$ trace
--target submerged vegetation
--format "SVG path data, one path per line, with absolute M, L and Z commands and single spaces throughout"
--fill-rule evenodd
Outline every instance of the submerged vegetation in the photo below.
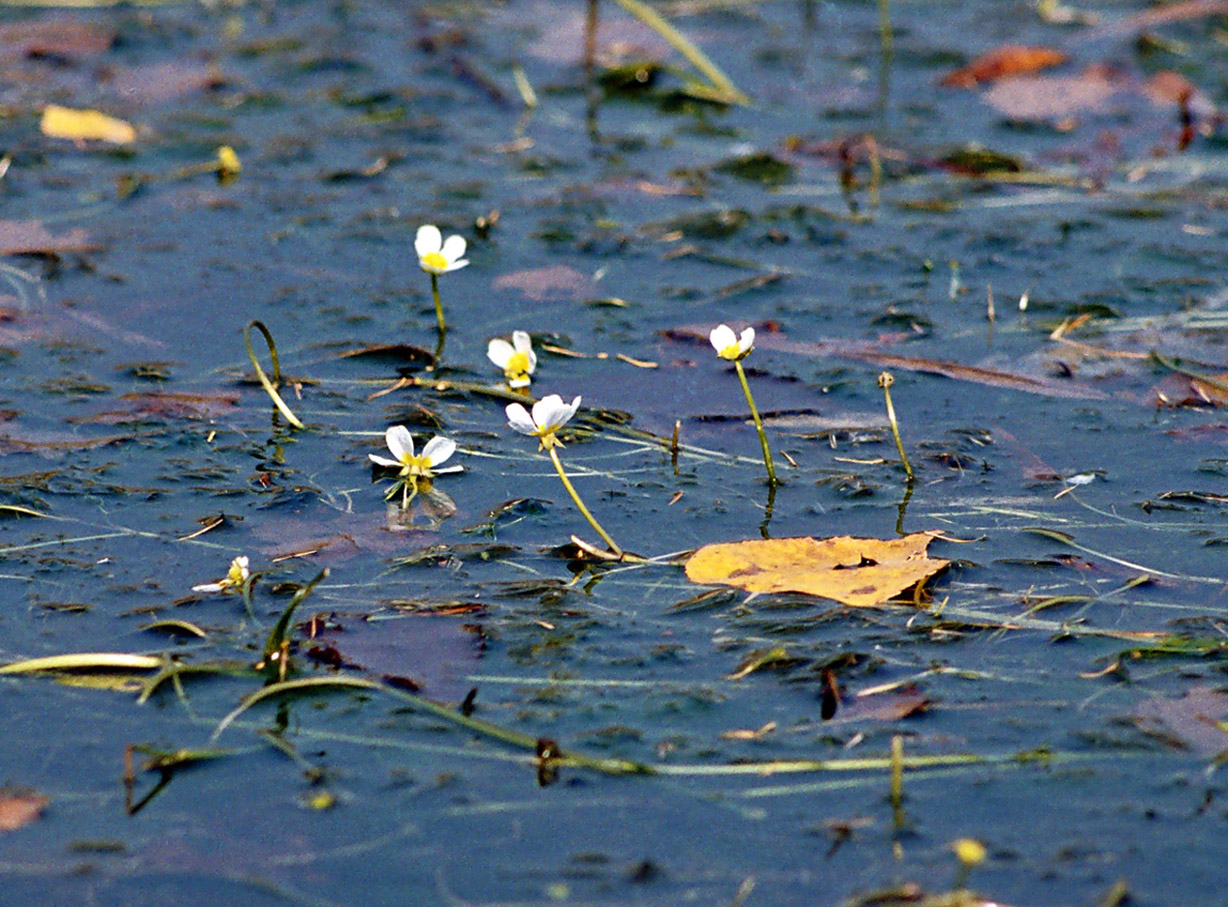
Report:
M 187 5 L 0 12 L 7 94 L 0 126 L 0 314 L 3 576 L 11 605 L 0 623 L 0 688 L 12 714 L 0 800 L 6 902 L 244 903 L 668 903 L 925 905 L 1189 903 L 1220 877 L 1215 810 L 1227 744 L 1224 451 L 1227 214 L 1220 11 L 1205 3 L 1117 11 L 1043 4 L 1031 16 L 956 3 L 940 22 L 923 6 L 590 2 L 418 7 Z M 1019 31 L 1018 43 L 993 48 L 989 23 Z

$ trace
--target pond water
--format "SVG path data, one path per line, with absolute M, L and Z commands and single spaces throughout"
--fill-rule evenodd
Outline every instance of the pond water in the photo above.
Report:
M 1228 145 L 1217 105 L 1228 99 L 1227 25 L 1209 4 L 1090 3 L 1073 8 L 1010 2 L 672 2 L 657 7 L 751 98 L 747 106 L 695 100 L 687 61 L 614 2 L 601 4 L 595 91 L 584 76 L 584 4 L 551 0 L 398 4 L 300 2 L 138 5 L 64 11 L 21 4 L 0 12 L 0 243 L 1 661 L 84 653 L 141 654 L 197 668 L 139 698 L 152 669 L 3 675 L 0 819 L 28 794 L 45 808 L 0 837 L 5 904 L 976 904 L 1119 904 L 1223 903 L 1225 661 L 1228 427 L 1222 415 L 1228 311 Z M 596 564 L 566 545 L 571 534 L 596 541 L 533 440 L 507 429 L 503 388 L 486 343 L 531 331 L 541 357 L 530 393 L 584 397 L 561 454 L 582 497 L 624 548 L 652 558 L 737 539 L 940 532 L 930 551 L 953 562 L 916 600 L 857 610 L 801 594 L 755 596 L 691 584 L 675 562 Z M 402 512 L 368 462 L 392 424 L 457 440 L 459 465 Z M 783 483 L 770 494 L 737 376 L 706 341 L 718 322 L 757 327 L 757 348 L 745 362 Z M 290 622 L 289 677 L 322 685 L 254 703 L 217 734 L 218 724 L 267 681 L 253 669 L 287 604 L 327 567 Z M 431 289 L 412 248 L 423 222 L 467 238 L 469 266 L 438 280 L 449 327 L 439 361 Z M 136 142 L 119 147 L 41 135 L 45 105 L 101 110 L 137 126 Z M 948 75 L 1005 43 L 1061 50 L 1057 67 L 959 88 Z M 252 376 L 242 329 L 258 318 L 276 339 L 293 429 Z M 886 369 L 916 482 L 905 482 L 875 379 Z M 250 595 L 196 593 L 241 555 L 258 575 Z M 981 840 L 987 857 L 962 877 L 951 842 Z M 223 182 L 208 167 L 222 145 L 236 150 L 243 172 Z M 903 743 L 902 797 L 890 796 L 892 739 Z

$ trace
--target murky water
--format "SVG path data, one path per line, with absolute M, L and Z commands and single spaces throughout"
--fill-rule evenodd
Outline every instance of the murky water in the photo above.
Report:
M 1022 3 L 893 3 L 887 58 L 874 4 L 676 4 L 662 8 L 754 101 L 728 109 L 686 98 L 687 64 L 613 3 L 602 5 L 601 68 L 640 63 L 648 84 L 595 97 L 583 81 L 583 5 L 541 1 L 497 5 L 304 3 L 3 13 L 0 246 L 2 259 L 0 660 L 86 652 L 166 655 L 194 665 L 233 662 L 238 676 L 188 676 L 139 704 L 133 687 L 104 690 L 97 674 L 4 678 L 0 784 L 49 798 L 42 817 L 0 838 L 6 904 L 858 903 L 885 889 L 938 896 L 961 884 L 950 842 L 975 837 L 989 850 L 966 884 L 999 903 L 1100 904 L 1120 881 L 1140 903 L 1215 903 L 1222 872 L 1225 578 L 1225 392 L 1189 376 L 1223 374 L 1227 157 L 1215 102 L 1225 96 L 1223 20 L 1207 15 L 1143 19 L 1139 2 L 1079 7 L 1099 24 L 1053 24 Z M 945 532 L 932 551 L 955 562 L 923 602 L 857 611 L 803 596 L 706 595 L 672 565 L 583 565 L 556 547 L 592 535 L 534 442 L 507 429 L 487 340 L 532 332 L 541 356 L 533 394 L 583 395 L 586 420 L 562 453 L 582 496 L 622 546 L 650 557 L 743 538 Z M 429 699 L 454 706 L 476 688 L 472 717 L 578 754 L 655 766 L 654 777 L 543 765 L 533 752 L 374 691 L 337 689 L 255 705 L 212 741 L 216 724 L 263 682 L 250 671 L 293 591 L 329 567 L 292 628 L 295 676 L 411 679 Z M 402 515 L 368 467 L 390 423 L 456 439 L 462 465 Z M 758 348 L 745 362 L 784 482 L 771 499 L 737 379 L 705 341 L 720 321 L 757 326 Z M 1005 42 L 1064 49 L 1070 61 L 1029 81 L 947 88 L 943 76 Z M 438 367 L 430 285 L 413 255 L 414 231 L 427 221 L 467 237 L 470 266 L 439 279 L 450 328 Z M 40 136 L 38 112 L 48 103 L 101 110 L 137 125 L 138 142 L 119 151 Z M 292 430 L 250 376 L 241 329 L 259 318 L 277 339 L 289 403 L 308 428 Z M 244 554 L 258 573 L 249 612 L 240 596 L 191 593 Z M 887 368 L 917 483 L 906 488 L 875 379 Z M 894 809 L 885 759 L 896 735 L 911 763 Z M 203 170 L 222 144 L 236 149 L 244 170 L 226 184 Z M 177 771 L 139 771 L 150 750 L 202 757 Z M 876 760 L 786 773 L 784 760 Z M 834 717 L 822 718 L 831 677 L 842 691 Z M 125 749 L 137 774 L 125 810 Z M 779 647 L 769 666 L 735 675 Z M 518 72 L 539 101 L 525 108 Z

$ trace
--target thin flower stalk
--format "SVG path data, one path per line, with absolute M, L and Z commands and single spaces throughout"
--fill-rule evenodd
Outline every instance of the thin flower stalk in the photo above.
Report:
M 583 502 L 566 473 L 557 450 L 563 446 L 556 433 L 573 417 L 581 402 L 581 397 L 575 397 L 571 404 L 566 404 L 559 395 L 551 394 L 534 403 L 531 412 L 519 403 L 509 404 L 505 410 L 510 427 L 522 434 L 539 439 L 540 448 L 547 452 L 561 480 L 577 508 L 613 553 L 620 559 L 624 557 L 623 551 L 595 518 Z
M 899 430 L 898 423 L 889 389 L 894 384 L 894 376 L 889 372 L 883 371 L 878 378 L 878 386 L 884 390 L 885 405 L 894 440 L 903 465 L 910 482 L 914 479 L 914 473 L 906 454 Z
M 466 240 L 458 235 L 451 235 L 445 241 L 440 230 L 435 225 L 427 224 L 418 229 L 415 240 L 415 250 L 418 256 L 420 268 L 430 274 L 432 295 L 437 317 L 438 329 L 441 335 L 446 332 L 447 327 L 438 288 L 438 276 L 467 266 L 469 262 L 463 257 L 466 249 Z
M 710 341 L 720 358 L 733 362 L 748 404 L 759 439 L 769 483 L 773 487 L 779 484 L 774 468 L 774 464 L 762 421 L 749 387 L 741 361 L 754 349 L 754 330 L 750 327 L 745 328 L 740 335 L 736 335 L 728 325 L 722 324 L 711 331 Z

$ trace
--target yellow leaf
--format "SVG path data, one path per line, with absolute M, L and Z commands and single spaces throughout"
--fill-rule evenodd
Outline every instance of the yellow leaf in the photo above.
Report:
M 125 121 L 108 116 L 96 110 L 77 110 L 49 104 L 44 110 L 40 128 L 43 134 L 55 138 L 71 139 L 76 141 L 93 140 L 119 144 L 130 144 L 136 140 L 136 129 Z
M 906 589 L 948 567 L 948 560 L 927 557 L 926 549 L 933 537 L 930 533 L 916 533 L 898 539 L 886 540 L 840 537 L 824 539 L 800 538 L 746 541 L 708 545 L 695 552 L 685 565 L 688 580 L 702 584 L 722 584 L 757 593 L 797 592 L 828 598 L 856 607 L 869 607 L 884 603 Z

